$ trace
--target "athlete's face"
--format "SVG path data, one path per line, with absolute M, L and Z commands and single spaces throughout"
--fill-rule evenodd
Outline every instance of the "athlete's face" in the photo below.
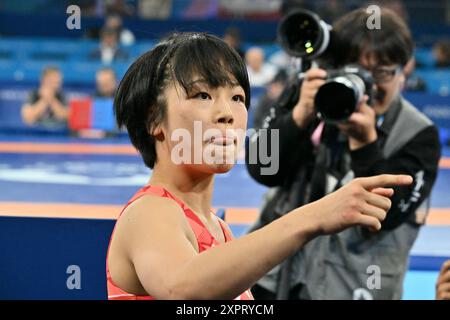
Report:
M 167 106 L 165 119 L 160 127 L 164 137 L 157 152 L 162 149 L 169 155 L 172 162 L 176 164 L 182 164 L 191 170 L 208 173 L 223 173 L 229 171 L 233 166 L 244 142 L 247 119 L 247 110 L 245 104 L 245 94 L 243 89 L 240 85 L 214 88 L 210 87 L 203 79 L 193 78 L 192 89 L 187 93 L 178 85 L 170 85 L 165 89 Z

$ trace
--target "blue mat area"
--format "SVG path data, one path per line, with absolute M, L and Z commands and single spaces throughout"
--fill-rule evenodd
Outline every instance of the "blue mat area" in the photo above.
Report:
M 403 300 L 435 300 L 435 286 L 436 280 L 438 276 L 438 272 L 428 271 L 409 271 L 406 275 L 404 282 L 404 289 Z
M 145 167 L 141 159 L 137 156 L 119 155 L 36 154 L 21 154 L 3 153 L 0 162 L 0 187 L 3 191 L 0 195 L 0 201 L 72 202 L 81 203 L 117 204 L 123 203 L 141 186 L 147 183 L 151 171 Z M 216 186 L 213 201 L 214 206 L 226 206 L 259 207 L 265 187 L 257 183 L 249 176 L 244 164 L 237 164 L 233 170 L 226 174 L 216 176 Z M 433 191 L 431 206 L 437 208 L 443 208 L 450 207 L 450 201 L 448 195 L 450 176 L 450 170 L 441 168 Z M 71 139 L 70 142 L 80 142 L 80 139 Z M 63 142 L 62 138 L 57 142 Z
M 134 193 L 141 187 L 146 184 L 150 176 L 150 171 L 138 156 L 114 155 L 38 154 L 19 154 L 3 153 L 0 162 L 0 201 L 27 202 L 57 202 L 91 204 L 125 204 Z M 250 178 L 244 164 L 237 164 L 231 172 L 216 176 L 215 191 L 213 197 L 213 206 L 220 206 L 259 207 L 262 196 L 266 188 Z
M 415 243 L 411 250 L 411 254 L 419 256 L 443 257 L 450 257 L 450 226 L 445 225 L 443 226 L 426 226 L 421 228 L 418 238 Z
M 450 169 L 439 169 L 438 176 L 434 186 L 431 197 L 431 207 L 436 208 L 450 208 Z

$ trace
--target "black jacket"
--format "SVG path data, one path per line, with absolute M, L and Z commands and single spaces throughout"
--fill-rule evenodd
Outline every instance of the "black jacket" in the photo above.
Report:
M 414 194 L 414 185 L 395 188 L 391 209 L 383 223 L 383 229 L 392 229 L 409 219 L 419 206 L 429 195 L 436 178 L 441 150 L 437 128 L 433 125 L 426 126 L 398 150 L 389 156 L 383 155 L 383 150 L 393 127 L 397 121 L 403 100 L 400 96 L 394 102 L 385 115 L 381 125 L 377 128 L 378 140 L 375 142 L 355 151 L 349 151 L 344 140 L 343 153 L 349 155 L 349 165 L 355 177 L 363 177 L 386 173 L 399 174 L 407 174 L 415 176 L 417 172 L 424 171 L 420 194 Z M 313 147 L 310 137 L 318 122 L 311 123 L 309 127 L 305 129 L 298 128 L 293 120 L 291 110 L 281 107 L 273 107 L 266 116 L 265 129 L 279 129 L 279 171 L 273 175 L 261 175 L 261 168 L 266 166 L 260 163 L 252 164 L 247 160 L 247 167 L 250 174 L 255 180 L 269 187 L 282 186 L 286 189 L 294 182 L 300 169 L 310 172 L 308 176 L 311 180 L 311 173 L 316 165 L 317 149 Z M 257 137 L 249 140 L 246 146 L 247 152 L 252 148 L 257 149 L 256 145 L 260 143 Z M 337 129 L 327 124 L 323 130 L 332 136 L 337 134 Z M 342 164 L 333 166 L 340 168 L 346 166 Z M 325 194 L 313 197 L 313 200 L 319 198 Z M 346 168 L 342 168 L 341 173 L 345 174 Z

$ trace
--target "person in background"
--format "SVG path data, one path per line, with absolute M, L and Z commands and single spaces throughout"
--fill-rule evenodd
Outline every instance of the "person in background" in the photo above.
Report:
M 264 86 L 268 84 L 273 78 L 277 72 L 276 67 L 268 63 L 265 63 L 265 57 L 264 52 L 261 48 L 257 47 L 252 47 L 246 52 L 245 59 L 247 66 L 247 70 L 251 86 Z
M 102 28 L 100 36 L 100 47 L 96 49 L 90 54 L 90 58 L 94 60 L 100 60 L 104 64 L 110 64 L 116 61 L 126 61 L 128 58 L 128 54 L 123 50 L 119 47 L 118 38 L 118 34 L 116 30 L 111 28 Z
M 426 83 L 423 79 L 423 78 L 413 72 L 416 68 L 416 60 L 414 56 L 408 61 L 408 62 L 404 69 L 405 79 L 404 87 L 403 90 L 406 91 L 426 91 L 427 88 Z
M 241 37 L 239 29 L 235 27 L 229 27 L 225 32 L 223 39 L 229 46 L 236 50 L 236 51 L 241 57 L 241 58 L 245 59 L 245 54 L 241 47 Z
M 68 109 L 66 106 L 66 101 L 64 95 L 61 90 L 62 84 L 62 75 L 60 71 L 57 67 L 49 66 L 44 69 L 42 73 L 39 88 L 30 92 L 28 97 L 21 110 L 22 120 L 28 125 L 40 124 L 46 126 L 52 126 L 65 124 L 68 116 Z
M 134 4 L 129 3 L 131 1 L 120 0 L 110 0 L 106 1 L 100 1 L 99 5 L 102 6 L 104 11 L 107 15 L 112 14 L 117 14 L 121 16 L 134 16 L 136 13 L 136 5 Z
M 280 49 L 273 53 L 268 60 L 268 62 L 272 65 L 273 65 L 279 70 L 283 69 L 284 70 L 290 75 L 296 72 L 295 64 L 296 62 L 296 58 L 289 55 L 283 50 Z
M 447 260 L 442 266 L 436 285 L 436 299 L 439 300 L 450 300 L 450 260 Z
M 321 6 L 320 6 L 318 10 L 318 14 L 323 20 L 329 22 L 327 23 L 332 23 L 338 19 L 340 17 L 346 13 L 346 9 L 344 4 L 342 1 L 336 0 L 325 0 L 327 1 L 323 1 Z
M 107 99 L 111 100 L 111 104 L 109 107 L 107 102 L 101 106 L 108 108 L 112 111 L 112 101 L 116 93 L 117 87 L 117 79 L 115 71 L 112 68 L 106 67 L 99 69 L 96 73 L 96 90 L 94 95 L 92 96 L 93 100 L 98 99 Z M 78 137 L 93 139 L 101 139 L 110 136 L 115 136 L 118 132 L 118 128 L 112 128 L 108 130 L 95 128 L 86 128 L 77 130 L 74 134 Z
M 265 203 L 257 223 L 250 230 L 256 230 L 278 219 L 291 208 L 320 198 L 334 190 L 339 190 L 350 179 L 382 173 L 406 173 L 415 177 L 414 186 L 397 188 L 380 234 L 369 234 L 359 228 L 352 228 L 338 234 L 316 238 L 303 248 L 286 264 L 273 269 L 252 288 L 255 298 L 274 299 L 275 297 L 297 299 L 401 299 L 403 291 L 403 281 L 408 265 L 408 255 L 426 219 L 418 207 L 427 203 L 437 176 L 441 150 L 438 128 L 423 114 L 402 96 L 401 91 L 404 87 L 405 73 L 411 72 L 414 42 L 410 31 L 405 22 L 392 10 L 384 9 L 380 11 L 382 29 L 367 29 L 367 21 L 369 14 L 364 6 L 344 15 L 333 24 L 333 31 L 346 49 L 344 56 L 332 64 L 337 68 L 350 64 L 358 64 L 372 75 L 373 81 L 372 101 L 368 103 L 367 96 L 360 100 L 355 112 L 344 122 L 336 124 L 322 121 L 315 110 L 315 98 L 319 89 L 327 80 L 329 67 L 320 65 L 324 69 L 312 68 L 307 71 L 302 81 L 300 90 L 295 86 L 287 86 L 281 97 L 296 91 L 299 97 L 294 99 L 281 99 L 267 111 L 263 125 L 269 134 L 273 128 L 282 142 L 265 150 L 266 154 L 279 153 L 278 172 L 273 175 L 263 174 L 261 170 L 269 167 L 266 161 L 252 161 L 248 155 L 246 161 L 249 174 L 257 181 L 269 187 L 278 187 L 277 191 Z M 264 132 L 255 132 L 248 140 L 245 150 L 256 150 L 260 143 L 268 145 Z M 373 264 L 377 264 L 381 286 L 368 286 L 368 270 Z M 345 108 L 340 102 L 336 101 L 335 108 Z
M 117 78 L 115 72 L 112 68 L 106 68 L 101 69 L 97 71 L 96 76 L 96 90 L 95 97 L 102 98 L 113 98 L 115 95 L 117 87 Z
M 445 39 L 439 41 L 434 44 L 432 51 L 435 62 L 435 67 L 440 68 L 449 68 L 450 66 L 450 39 Z
M 269 112 L 269 108 L 274 105 L 286 86 L 288 78 L 288 73 L 284 70 L 279 70 L 277 74 L 267 86 L 266 92 L 259 98 L 255 108 L 253 122 L 253 128 L 258 129 L 263 128 L 265 117 Z
M 141 19 L 145 19 L 164 20 L 170 18 L 172 14 L 173 8 L 173 0 L 139 0 L 137 3 L 137 14 Z
M 135 37 L 133 33 L 129 30 L 123 27 L 123 21 L 121 16 L 117 14 L 112 14 L 106 18 L 105 25 L 106 28 L 116 30 L 119 40 L 120 44 L 127 46 L 131 45 L 135 43 Z

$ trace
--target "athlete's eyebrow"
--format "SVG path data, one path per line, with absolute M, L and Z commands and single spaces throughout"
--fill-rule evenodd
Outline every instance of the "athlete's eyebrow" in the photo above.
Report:
M 200 78 L 202 79 L 197 79 L 192 81 L 187 84 L 189 88 L 190 87 L 191 87 L 197 84 L 209 85 L 208 81 L 205 80 L 207 79 Z

